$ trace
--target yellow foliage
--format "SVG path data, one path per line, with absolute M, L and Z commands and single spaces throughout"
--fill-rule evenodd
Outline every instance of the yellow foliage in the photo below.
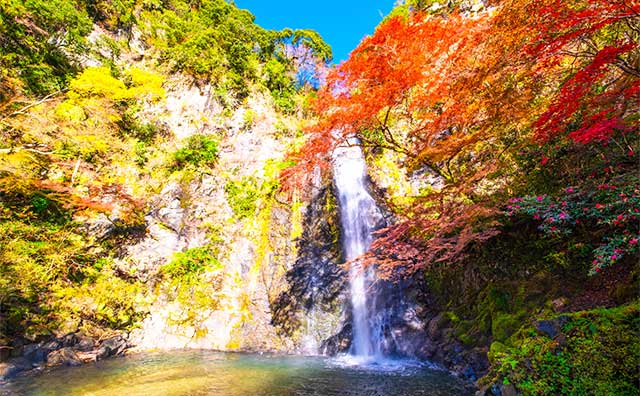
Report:
M 143 98 L 147 98 L 153 101 L 155 101 L 165 98 L 166 92 L 162 86 L 164 79 L 161 75 L 135 68 L 132 68 L 126 71 L 127 75 L 131 80 L 132 85 L 128 90 L 132 98 L 142 99 Z
M 56 115 L 62 119 L 74 122 L 84 121 L 87 117 L 91 120 L 103 118 L 111 122 L 117 122 L 122 118 L 114 107 L 116 102 L 135 100 L 147 100 L 158 101 L 165 97 L 166 93 L 163 86 L 163 76 L 136 68 L 131 68 L 125 71 L 126 75 L 130 82 L 130 87 L 126 86 L 124 82 L 112 76 L 110 69 L 103 67 L 91 67 L 86 69 L 75 79 L 70 84 L 70 89 L 67 95 L 67 99 L 56 107 Z
M 82 121 L 86 119 L 86 114 L 82 108 L 71 101 L 64 101 L 57 106 L 55 110 L 55 114 L 58 118 L 74 122 L 78 122 Z
M 298 200 L 297 195 L 294 195 L 293 203 L 291 207 L 291 213 L 292 211 L 291 220 L 291 227 L 290 240 L 294 241 L 302 236 L 303 232 L 303 216 L 304 204 Z
M 120 100 L 133 98 L 123 82 L 113 77 L 110 70 L 105 67 L 91 67 L 86 69 L 75 79 L 70 84 L 70 90 L 68 94 L 69 99 L 77 99 L 95 96 L 107 98 L 114 100 Z

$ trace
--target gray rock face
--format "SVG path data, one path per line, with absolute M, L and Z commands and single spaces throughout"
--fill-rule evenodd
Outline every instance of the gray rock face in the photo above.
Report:
M 160 194 L 159 199 L 152 205 L 156 208 L 152 212 L 152 216 L 158 220 L 164 225 L 173 231 L 174 233 L 179 234 L 184 226 L 185 214 L 185 210 L 181 204 L 184 192 L 180 185 L 174 182 L 166 185 Z
M 101 213 L 94 218 L 83 221 L 83 228 L 85 232 L 88 236 L 93 238 L 98 241 L 102 241 L 111 235 L 116 229 L 116 225 L 105 214 Z
M 344 271 L 338 264 L 342 257 L 339 241 L 340 232 L 337 205 L 332 185 L 327 183 L 324 187 L 318 188 L 305 214 L 303 234 L 297 242 L 298 248 L 298 258 L 293 266 L 286 274 L 288 288 L 278 295 L 271 304 L 273 323 L 281 334 L 291 336 L 297 333 L 302 333 L 308 336 L 307 341 L 315 345 L 315 351 L 305 351 L 309 353 L 336 352 L 349 345 L 337 334 L 341 333 L 339 327 L 344 320 L 343 308 L 345 299 L 346 275 Z M 333 341 L 322 342 L 333 336 Z M 297 340 L 300 345 L 304 340 Z

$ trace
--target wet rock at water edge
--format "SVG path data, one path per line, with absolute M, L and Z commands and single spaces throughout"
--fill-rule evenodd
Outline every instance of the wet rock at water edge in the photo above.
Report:
M 19 357 L 17 358 L 13 358 L 4 363 L 0 363 L 0 381 L 6 380 L 11 378 L 19 373 L 27 370 L 31 370 L 34 366 L 29 360 L 23 357 Z
M 28 344 L 23 349 L 23 357 L 35 364 L 41 363 L 45 361 L 50 350 L 46 349 L 40 344 Z
M 76 353 L 71 347 L 66 347 L 59 350 L 48 353 L 46 365 L 49 367 L 60 366 L 77 366 L 82 365 L 82 362 Z
M 97 358 L 98 360 L 106 358 L 112 356 L 117 356 L 122 355 L 129 346 L 128 342 L 124 337 L 120 336 L 116 336 L 104 341 L 103 341 L 97 351 Z
M 79 336 L 78 338 L 78 342 L 76 345 L 76 349 L 77 349 L 82 352 L 88 352 L 94 349 L 95 345 L 95 341 L 93 338 L 85 336 Z
M 346 352 L 351 348 L 352 332 L 351 323 L 347 322 L 344 326 L 340 332 L 323 341 L 320 347 L 320 351 L 324 354 L 330 356 L 334 356 L 340 353 Z
M 11 352 L 12 350 L 11 346 L 7 343 L 3 342 L 0 342 L 0 363 L 7 361 L 11 356 Z

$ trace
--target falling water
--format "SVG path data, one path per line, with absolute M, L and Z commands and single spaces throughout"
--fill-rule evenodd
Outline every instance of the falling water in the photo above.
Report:
M 353 260 L 367 251 L 372 241 L 372 234 L 377 220 L 381 218 L 381 214 L 375 202 L 366 189 L 366 165 L 360 147 L 354 143 L 348 147 L 339 147 L 334 154 L 334 176 L 339 197 L 343 235 L 344 252 L 347 260 Z M 352 341 L 351 354 L 366 359 L 376 359 L 382 356 L 381 347 L 383 341 L 379 323 L 377 316 L 373 310 L 375 302 L 368 292 L 375 278 L 374 270 L 370 267 L 364 268 L 356 261 L 350 268 L 350 288 L 352 311 Z

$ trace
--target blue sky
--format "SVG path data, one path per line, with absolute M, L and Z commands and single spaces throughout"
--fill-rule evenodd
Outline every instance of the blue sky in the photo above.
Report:
M 256 16 L 256 23 L 266 29 L 280 30 L 286 27 L 294 29 L 312 29 L 318 31 L 324 39 L 333 49 L 335 63 L 345 60 L 351 52 L 365 35 L 371 34 L 383 17 L 389 13 L 393 6 L 395 0 L 318 0 L 314 1 L 294 0 L 235 0 L 235 4 L 240 8 L 247 9 Z

